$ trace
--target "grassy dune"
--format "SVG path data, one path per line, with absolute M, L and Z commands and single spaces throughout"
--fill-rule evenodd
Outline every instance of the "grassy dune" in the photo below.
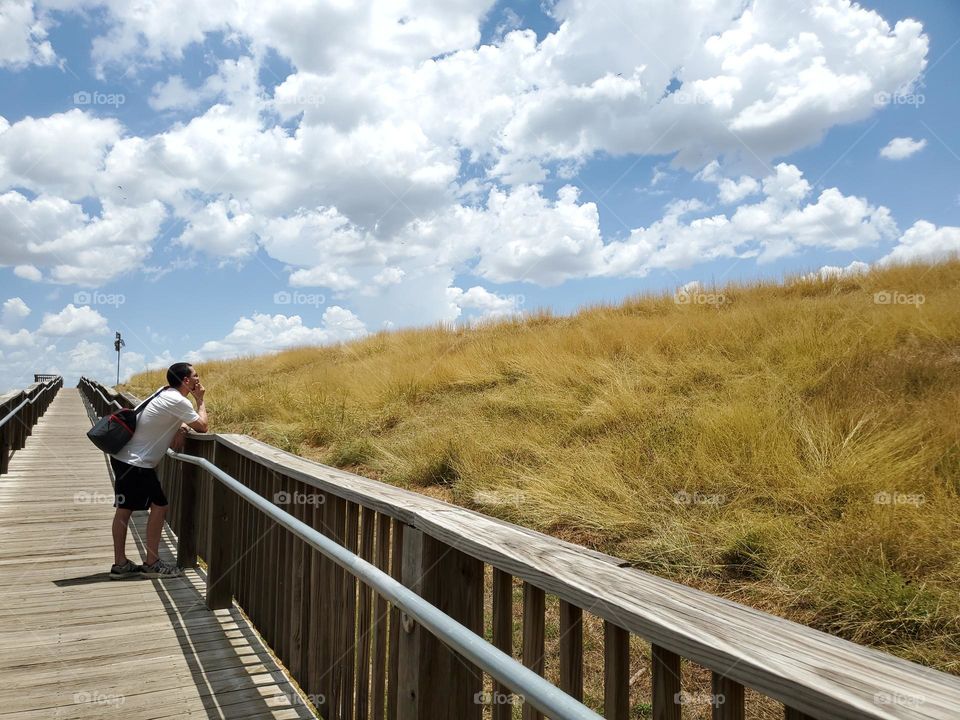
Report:
M 436 328 L 378 334 L 340 347 L 310 348 L 201 366 L 214 430 L 246 433 L 317 460 L 430 494 L 618 555 L 644 569 L 952 673 L 960 669 L 960 260 L 936 265 L 895 267 L 852 278 L 720 287 L 681 305 L 671 296 L 644 296 L 562 318 L 545 314 L 467 329 Z M 142 395 L 162 382 L 160 372 L 136 376 L 127 388 Z

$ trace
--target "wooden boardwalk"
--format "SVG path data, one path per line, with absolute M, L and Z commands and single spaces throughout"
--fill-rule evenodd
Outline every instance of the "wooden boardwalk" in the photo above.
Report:
M 211 612 L 206 608 L 204 575 L 191 569 L 178 579 L 110 581 L 108 573 L 112 560 L 111 522 L 114 510 L 111 481 L 105 457 L 84 436 L 91 422 L 77 389 L 63 387 L 23 448 L 12 457 L 9 474 L 0 478 L 0 720 L 27 718 L 313 718 L 274 660 L 236 608 Z M 140 562 L 147 513 L 137 512 L 131 525 L 126 555 Z M 161 556 L 172 560 L 170 536 L 161 545 Z

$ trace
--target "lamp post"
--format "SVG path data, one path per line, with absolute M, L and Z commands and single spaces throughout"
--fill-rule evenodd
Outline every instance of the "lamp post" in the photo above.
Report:
M 120 352 L 122 347 L 125 346 L 125 343 L 121 336 L 121 332 L 117 331 L 115 337 L 114 346 L 117 353 L 117 378 L 116 382 L 119 386 L 120 364 Z

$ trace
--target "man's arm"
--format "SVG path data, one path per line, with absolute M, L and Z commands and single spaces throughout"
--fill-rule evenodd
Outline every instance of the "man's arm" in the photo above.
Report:
M 183 450 L 185 443 L 186 434 L 188 433 L 188 427 L 186 424 L 182 424 L 172 439 L 169 447 L 174 451 L 179 452 Z
M 200 417 L 195 421 L 187 423 L 191 428 L 199 432 L 204 433 L 208 431 L 208 419 L 204 401 L 205 388 L 199 382 L 192 392 L 197 401 L 197 413 Z

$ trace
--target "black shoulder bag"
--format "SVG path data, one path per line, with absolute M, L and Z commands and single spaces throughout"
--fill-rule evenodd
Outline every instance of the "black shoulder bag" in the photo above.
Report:
M 87 433 L 87 437 L 102 451 L 107 454 L 113 454 L 119 451 L 130 441 L 135 431 L 139 414 L 144 410 L 149 403 L 168 387 L 163 387 L 134 409 L 125 408 L 108 415 L 104 415 Z

